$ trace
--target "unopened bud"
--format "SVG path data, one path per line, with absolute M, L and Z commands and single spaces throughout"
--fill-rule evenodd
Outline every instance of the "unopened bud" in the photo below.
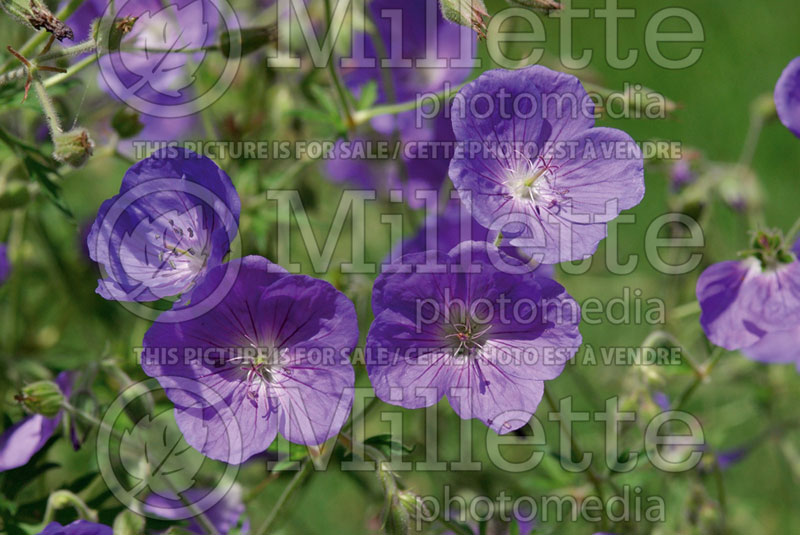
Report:
M 93 152 L 94 144 L 89 135 L 87 130 L 79 127 L 66 132 L 54 134 L 53 138 L 55 149 L 53 156 L 56 160 L 74 167 L 79 167 L 84 165 Z
M 128 16 L 115 19 L 110 23 L 110 27 L 105 26 L 101 23 L 97 28 L 107 28 L 103 31 L 107 32 L 108 43 L 105 44 L 109 51 L 116 51 L 120 49 L 122 40 L 125 36 L 131 32 L 138 18 L 133 16 Z M 99 34 L 96 38 L 100 38 Z
M 62 404 L 64 400 L 64 396 L 62 392 L 56 384 L 50 381 L 38 381 L 23 387 L 21 394 L 16 397 L 27 409 L 34 413 L 43 415 L 48 418 L 52 418 L 56 416 L 62 408 Z
M 30 194 L 28 186 L 25 182 L 19 181 L 11 181 L 0 188 L 0 209 L 12 209 L 24 206 L 27 204 L 30 199 Z
M 764 121 L 768 121 L 777 118 L 777 112 L 773 93 L 769 92 L 758 96 L 753 102 L 751 106 L 751 109 L 754 116 Z
M 477 33 L 480 38 L 486 39 L 486 23 L 485 19 L 489 17 L 483 0 L 440 0 L 440 5 L 443 17 L 450 22 L 471 28 Z
M 140 119 L 140 114 L 135 110 L 128 108 L 122 108 L 114 114 L 111 120 L 111 126 L 119 135 L 123 139 L 131 138 L 140 133 L 144 126 Z
M 562 9 L 562 5 L 554 0 L 507 0 L 508 3 L 539 10 L 549 11 Z
M 678 103 L 671 100 L 654 90 L 639 84 L 633 84 L 626 87 L 623 94 L 626 107 L 634 117 L 638 117 L 655 118 L 668 116 L 676 111 L 679 107 Z

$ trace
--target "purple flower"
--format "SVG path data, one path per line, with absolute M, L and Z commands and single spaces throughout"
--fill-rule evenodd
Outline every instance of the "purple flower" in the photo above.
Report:
M 77 520 L 67 525 L 63 526 L 57 522 L 50 522 L 39 535 L 112 535 L 113 531 L 111 527 L 85 520 Z
M 494 70 L 485 73 L 462 89 L 454 100 L 451 111 L 453 128 L 460 145 L 450 163 L 450 178 L 480 224 L 492 230 L 502 228 L 505 235 L 512 238 L 510 243 L 521 248 L 535 260 L 547 264 L 580 259 L 592 254 L 606 234 L 606 223 L 640 202 L 644 195 L 643 163 L 640 149 L 626 133 L 615 129 L 594 127 L 593 104 L 577 78 L 539 66 L 532 66 L 516 71 Z
M 474 36 L 445 21 L 435 4 L 424 0 L 375 0 L 368 5 L 382 44 L 378 47 L 370 35 L 357 35 L 356 40 L 365 44 L 363 57 L 343 69 L 345 83 L 355 94 L 360 94 L 369 82 L 377 85 L 376 105 L 415 100 L 418 95 L 437 92 L 447 87 L 454 87 L 466 80 L 471 72 L 475 54 Z M 355 143 L 365 144 L 397 132 L 404 147 L 400 158 L 371 159 L 344 155 L 342 148 L 345 142 L 339 142 L 325 169 L 335 182 L 347 182 L 362 188 L 376 190 L 384 194 L 393 188 L 404 191 L 404 200 L 413 208 L 422 207 L 422 200 L 416 197 L 419 191 L 439 190 L 447 175 L 450 156 L 441 148 L 455 141 L 451 125 L 444 112 L 436 114 L 426 109 L 424 116 L 417 111 L 409 111 L 394 115 L 389 114 L 373 118 L 370 124 L 377 134 L 359 131 L 353 139 Z M 432 63 L 426 66 L 419 62 L 424 59 Z M 386 45 L 386 56 L 378 52 Z M 432 147 L 439 147 L 435 154 Z
M 8 248 L 6 244 L 0 243 L 0 285 L 3 285 L 9 277 L 11 269 L 11 265 L 8 256 Z
M 116 52 L 101 57 L 99 61 L 98 86 L 109 95 L 125 103 L 132 97 L 123 88 L 138 87 L 134 93 L 143 129 L 131 139 L 121 139 L 119 148 L 125 154 L 134 155 L 133 141 L 173 141 L 182 138 L 199 124 L 195 115 L 164 117 L 160 110 L 171 105 L 180 105 L 196 97 L 192 88 L 192 74 L 186 61 L 200 62 L 204 56 L 184 54 L 180 50 L 185 44 L 196 48 L 215 43 L 214 31 L 218 22 L 218 12 L 210 0 L 175 0 L 167 7 L 158 0 L 117 2 L 116 17 L 139 16 L 131 32 L 123 40 L 123 46 L 156 49 L 174 49 L 169 55 L 141 52 Z M 108 0 L 86 0 L 66 21 L 74 31 L 76 42 L 88 39 L 93 23 L 110 10 Z M 183 23 L 179 28 L 175 22 Z M 179 37 L 175 32 L 181 30 Z
M 689 151 L 678 160 L 672 163 L 669 170 L 669 177 L 673 190 L 678 190 L 694 182 L 697 178 L 697 171 L 695 167 L 694 162 L 700 158 L 700 154 L 696 151 Z
M 748 357 L 759 362 L 770 363 L 791 364 L 793 362 L 800 373 L 800 324 L 792 328 L 767 333 L 756 343 L 741 350 Z
M 228 534 L 233 528 L 240 526 L 240 534 L 245 535 L 249 534 L 249 520 L 244 516 L 245 507 L 242 501 L 242 493 L 240 485 L 234 485 L 218 502 L 203 513 L 220 534 Z M 178 513 L 186 509 L 185 503 L 197 503 L 210 493 L 218 491 L 205 489 L 191 489 L 182 494 L 183 501 L 174 496 L 166 497 L 156 494 L 152 494 L 146 498 L 145 510 L 168 520 L 177 520 L 184 518 Z M 205 535 L 206 531 L 199 521 L 193 518 L 188 521 L 186 528 L 189 532 L 201 535 Z
M 800 137 L 800 56 L 790 62 L 782 73 L 775 87 L 774 98 L 778 116 L 781 121 L 795 136 Z
M 0 438 L 0 472 L 17 468 L 26 464 L 47 442 L 61 423 L 62 414 L 60 411 L 55 417 L 47 418 L 40 414 L 34 414 L 25 418 L 4 431 Z M 60 372 L 55 381 L 66 398 L 70 395 L 72 387 L 72 374 L 68 372 Z
M 237 464 L 266 449 L 279 432 L 290 441 L 303 444 L 320 444 L 338 432 L 348 416 L 353 396 L 354 372 L 347 356 L 358 340 L 357 320 L 353 304 L 328 283 L 303 275 L 290 275 L 264 258 L 250 256 L 232 261 L 233 270 L 221 266 L 211 269 L 195 291 L 193 298 L 203 299 L 232 271 L 238 275 L 227 295 L 203 316 L 179 323 L 155 323 L 144 336 L 142 364 L 145 373 L 157 378 L 176 407 L 176 420 L 188 443 L 208 457 Z M 189 378 L 197 384 L 194 393 L 172 387 L 174 377 Z M 173 359 L 164 358 L 165 353 L 175 355 Z
M 486 243 L 465 241 L 447 253 L 436 253 L 439 270 L 433 273 L 424 266 L 418 266 L 430 253 L 419 253 L 401 265 L 393 265 L 376 280 L 373 292 L 373 310 L 375 318 L 367 337 L 366 360 L 368 374 L 378 397 L 388 403 L 410 408 L 430 406 L 446 395 L 455 412 L 463 419 L 478 418 L 498 433 L 506 433 L 524 425 L 534 413 L 543 393 L 545 380 L 556 378 L 581 343 L 578 306 L 558 283 L 530 272 L 530 268 Z
M 238 228 L 240 201 L 230 178 L 210 159 L 180 148 L 165 148 L 132 166 L 123 178 L 119 194 L 105 201 L 101 206 L 88 238 L 88 246 L 91 258 L 102 266 L 106 278 L 99 280 L 97 292 L 106 299 L 125 301 L 150 301 L 187 293 L 209 268 L 219 265 L 230 249 Z
M 792 341 L 796 329 L 800 324 L 800 265 L 795 256 L 800 248 L 800 242 L 794 246 L 793 253 L 785 253 L 778 241 L 763 234 L 756 237 L 757 256 L 752 256 L 740 261 L 724 261 L 708 267 L 698 279 L 696 292 L 702 311 L 700 321 L 708 339 L 715 344 L 729 350 L 740 350 L 756 359 L 772 362 L 785 362 L 797 350 L 796 338 Z M 780 347 L 785 347 L 788 352 L 774 353 Z
M 497 235 L 479 224 L 470 214 L 468 209 L 457 199 L 450 199 L 440 213 L 429 215 L 420 229 L 415 235 L 399 244 L 392 252 L 391 258 L 399 259 L 403 262 L 419 259 L 411 253 L 422 253 L 430 250 L 431 260 L 436 258 L 436 251 L 448 252 L 460 243 L 473 240 L 493 243 Z M 499 249 L 506 254 L 526 263 L 530 260 L 516 248 L 502 244 Z M 537 275 L 551 277 L 555 276 L 551 265 L 541 265 L 536 268 Z

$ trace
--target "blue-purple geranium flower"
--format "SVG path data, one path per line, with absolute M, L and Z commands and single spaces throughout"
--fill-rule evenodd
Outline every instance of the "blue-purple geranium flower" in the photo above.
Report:
M 373 290 L 373 310 L 375 317 L 367 338 L 366 368 L 377 396 L 386 402 L 409 408 L 430 406 L 446 395 L 455 412 L 464 419 L 478 418 L 498 433 L 505 433 L 523 426 L 534 413 L 544 392 L 544 381 L 557 377 L 580 344 L 578 305 L 558 283 L 530 272 L 529 267 L 503 253 L 494 246 L 480 242 L 464 242 L 448 253 L 437 253 L 438 272 L 431 273 L 422 263 L 427 253 L 416 253 L 420 258 L 394 265 L 378 277 Z
M 238 527 L 240 535 L 247 535 L 249 531 L 249 521 L 245 515 L 245 508 L 242 498 L 242 488 L 237 484 L 231 487 L 219 500 L 216 504 L 202 513 L 220 534 L 228 534 L 233 529 Z M 145 511 L 169 520 L 179 520 L 183 518 L 180 512 L 186 509 L 186 503 L 197 503 L 210 493 L 217 493 L 219 490 L 201 489 L 190 489 L 182 494 L 182 499 L 175 497 L 165 497 L 158 494 L 152 494 L 145 500 Z M 185 527 L 190 533 L 204 535 L 208 532 L 196 518 L 190 518 Z
M 795 136 L 800 137 L 800 56 L 790 62 L 782 73 L 776 85 L 774 93 L 774 98 L 778 116 L 781 121 Z
M 191 86 L 192 76 L 191 65 L 202 61 L 202 55 L 182 53 L 181 46 L 193 43 L 201 47 L 216 41 L 214 30 L 218 22 L 218 12 L 210 0 L 183 0 L 166 5 L 156 0 L 117 2 L 117 18 L 138 17 L 123 40 L 124 46 L 151 49 L 172 48 L 173 52 L 166 54 L 141 51 L 137 52 L 115 52 L 101 57 L 99 61 L 98 86 L 113 98 L 126 102 L 125 93 L 120 91 L 120 87 L 136 86 L 139 80 L 143 80 L 136 92 L 136 105 L 142 129 L 130 139 L 120 139 L 118 147 L 125 154 L 134 155 L 136 141 L 168 142 L 184 138 L 198 123 L 197 116 L 187 114 L 165 117 L 162 109 L 172 106 L 178 106 L 195 98 L 195 92 Z M 83 41 L 89 37 L 93 25 L 100 17 L 112 15 L 108 0 L 85 0 L 67 20 L 67 24 L 75 31 L 75 41 Z M 92 135 L 103 137 L 102 127 Z M 180 30 L 179 39 L 174 30 Z M 166 41 L 162 46 L 156 41 Z M 181 24 L 176 26 L 173 20 Z
M 67 525 L 63 526 L 57 522 L 50 522 L 39 535 L 112 535 L 113 531 L 111 527 L 85 520 L 77 520 Z
M 180 148 L 166 148 L 158 151 L 148 158 L 133 165 L 124 175 L 119 194 L 102 203 L 87 242 L 91 258 L 103 267 L 105 278 L 99 281 L 97 292 L 105 298 L 123 301 L 150 301 L 188 293 L 208 269 L 221 264 L 238 231 L 240 200 L 230 178 L 210 159 Z
M 10 262 L 8 256 L 8 249 L 6 244 L 0 243 L 0 285 L 4 284 L 8 278 L 10 274 L 11 268 Z
M 33 414 L 14 424 L 0 435 L 0 472 L 13 469 L 25 465 L 47 443 L 61 422 L 63 413 L 59 412 L 56 416 L 48 418 L 40 414 Z M 71 395 L 73 377 L 71 372 L 60 372 L 55 381 L 66 399 Z
M 576 77 L 536 65 L 516 71 L 494 70 L 485 73 L 462 89 L 454 100 L 451 111 L 453 128 L 460 145 L 450 165 L 450 176 L 463 199 L 471 206 L 473 215 L 482 226 L 495 230 L 501 228 L 510 241 L 541 263 L 555 263 L 583 258 L 592 254 L 606 234 L 606 224 L 624 210 L 637 205 L 644 195 L 643 162 L 640 149 L 626 133 L 612 128 L 594 127 L 594 104 Z
M 797 358 L 800 339 L 800 266 L 796 256 L 800 250 L 800 242 L 787 252 L 779 237 L 759 233 L 755 239 L 756 254 L 739 261 L 724 261 L 708 267 L 698 279 L 696 291 L 702 312 L 700 322 L 710 342 L 730 350 L 739 350 L 756 360 L 770 362 L 800 362 Z
M 204 299 L 233 271 L 237 276 L 229 292 L 204 316 L 178 323 L 155 323 L 144 336 L 142 366 L 147 375 L 157 378 L 176 407 L 176 420 L 188 443 L 207 456 L 229 462 L 241 462 L 267 448 L 279 432 L 293 443 L 320 444 L 338 432 L 348 416 L 353 397 L 354 373 L 348 357 L 359 336 L 354 306 L 346 297 L 326 282 L 302 275 L 291 275 L 264 258 L 250 256 L 232 261 L 234 269 L 228 270 L 225 265 L 211 269 L 195 291 L 193 298 Z M 172 377 L 189 378 L 197 383 L 196 392 L 187 393 L 186 389 L 172 388 Z M 172 353 L 176 358 L 164 358 L 165 353 Z M 218 397 L 211 399 L 210 390 Z

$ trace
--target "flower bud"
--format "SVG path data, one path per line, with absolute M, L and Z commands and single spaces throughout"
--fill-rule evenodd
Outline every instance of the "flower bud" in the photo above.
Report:
M 53 156 L 56 160 L 74 167 L 79 167 L 83 165 L 93 153 L 94 143 L 90 138 L 86 129 L 78 127 L 66 132 L 54 134 L 53 139 L 55 146 L 55 150 Z
M 777 111 L 773 93 L 769 92 L 760 95 L 755 99 L 751 105 L 751 110 L 754 116 L 766 122 L 767 121 L 777 118 Z
M 483 0 L 440 0 L 440 6 L 444 19 L 459 25 L 473 28 L 481 39 L 486 39 L 486 24 L 485 19 L 489 16 Z
M 141 132 L 144 126 L 140 119 L 140 114 L 135 110 L 128 108 L 122 108 L 115 113 L 111 120 L 111 126 L 119 135 L 123 139 L 131 138 Z
M 20 181 L 11 181 L 0 188 L 0 209 L 12 209 L 25 206 L 31 198 L 27 183 Z
M 102 28 L 105 35 L 100 35 L 99 30 L 95 35 L 95 39 L 99 41 L 107 37 L 108 42 L 103 45 L 111 52 L 119 50 L 124 37 L 131 32 L 138 18 L 134 16 L 128 16 L 115 19 L 109 22 L 102 20 L 96 25 L 96 31 Z
M 27 409 L 34 413 L 42 415 L 49 418 L 55 417 L 61 409 L 64 396 L 62 392 L 54 382 L 48 381 L 37 381 L 23 387 L 21 394 L 16 397 Z
M 141 516 L 127 509 L 125 509 L 116 516 L 113 525 L 113 531 L 114 535 L 145 535 L 145 519 Z
M 562 5 L 554 0 L 507 0 L 508 3 L 539 10 L 549 11 L 562 9 Z

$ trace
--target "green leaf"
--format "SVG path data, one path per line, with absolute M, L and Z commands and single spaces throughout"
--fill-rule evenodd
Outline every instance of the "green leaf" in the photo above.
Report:
M 364 441 L 364 444 L 374 447 L 382 451 L 385 455 L 390 456 L 393 454 L 400 454 L 404 453 L 409 454 L 413 452 L 416 446 L 409 447 L 399 442 L 392 440 L 392 435 L 388 434 L 383 434 L 370 437 Z

